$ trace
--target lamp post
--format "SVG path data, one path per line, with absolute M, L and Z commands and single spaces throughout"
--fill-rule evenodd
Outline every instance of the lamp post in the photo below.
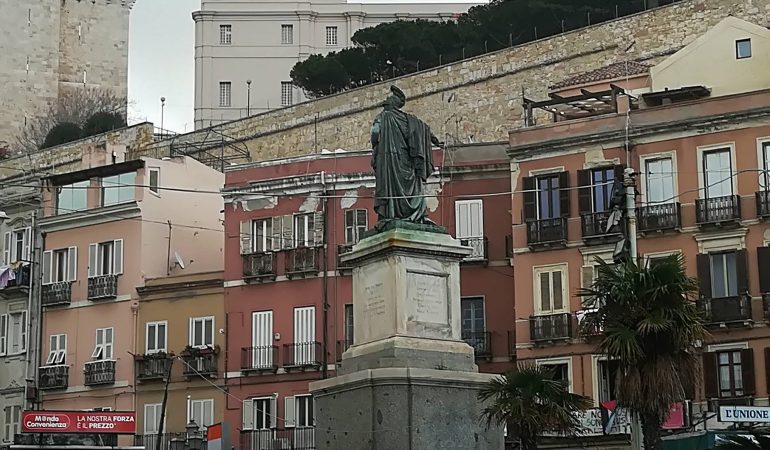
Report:
M 252 80 L 250 79 L 246 81 L 247 87 L 247 117 L 250 116 L 250 96 L 251 86 Z
M 160 97 L 161 103 L 161 138 L 163 138 L 164 134 L 164 114 L 165 104 L 166 98 L 164 97 Z

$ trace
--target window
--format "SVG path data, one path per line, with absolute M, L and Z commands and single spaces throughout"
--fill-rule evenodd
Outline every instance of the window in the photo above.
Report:
M 346 244 L 355 244 L 361 239 L 368 227 L 368 211 L 364 209 L 357 209 L 353 210 L 345 210 L 345 240 Z
M 314 230 L 314 215 L 312 214 L 299 214 L 294 216 L 294 225 L 295 247 L 309 247 L 314 246 L 313 238 Z
M 155 194 L 159 194 L 159 176 L 160 168 L 150 168 L 148 172 L 149 176 L 148 175 L 149 181 L 148 179 L 149 190 Z
M 190 400 L 190 404 L 188 414 L 188 421 L 194 421 L 198 426 L 201 431 L 213 424 L 213 415 L 214 399 L 206 399 L 204 400 Z
M 122 274 L 123 264 L 123 239 L 91 244 L 89 246 L 89 261 L 88 274 L 89 278 L 110 275 L 118 275 Z
M 77 268 L 77 247 L 70 247 L 66 249 L 52 250 L 43 252 L 43 262 L 42 266 L 43 274 L 43 284 L 47 284 L 65 282 L 71 282 L 76 280 Z
M 103 178 L 102 181 L 102 192 L 101 194 L 102 206 L 106 206 L 133 201 L 135 197 L 136 172 L 130 172 Z
M 483 201 L 479 199 L 477 200 L 461 200 L 455 202 L 456 222 L 456 238 L 460 239 L 479 238 L 483 237 Z
M 484 299 L 479 297 L 480 298 L 461 298 L 461 328 L 463 337 L 474 337 L 481 333 L 485 333 L 485 322 Z
M 559 174 L 541 176 L 536 178 L 537 190 L 537 208 L 538 219 L 549 219 L 561 217 L 562 213 L 560 209 L 561 204 L 560 197 Z
M 90 184 L 90 180 L 83 181 L 68 185 L 58 187 L 57 198 L 56 202 L 57 214 L 66 214 L 70 212 L 82 210 L 86 209 L 87 205 L 87 194 Z
M 539 366 L 543 366 L 551 371 L 552 378 L 554 381 L 558 381 L 566 383 L 567 388 L 569 389 L 570 378 L 569 369 L 569 364 L 566 362 L 553 363 L 546 362 L 542 363 L 538 363 Z
M 260 369 L 272 367 L 278 361 L 273 361 L 274 354 L 273 351 L 273 311 L 260 311 L 252 313 L 252 342 L 253 348 L 251 366 Z
M 95 360 L 109 360 L 113 359 L 113 327 L 108 328 L 102 328 L 96 329 L 96 344 L 91 357 Z
M 759 183 L 762 190 L 765 191 L 770 191 L 770 141 L 768 142 L 762 142 L 760 150 L 760 167 L 762 171 L 760 173 L 760 179 Z
M 751 43 L 751 39 L 741 39 L 735 41 L 736 53 L 736 59 L 743 59 L 750 58 L 752 55 Z
M 293 25 L 289 24 L 281 24 L 281 44 L 293 44 Z
M 275 397 L 266 397 L 262 398 L 258 398 L 252 399 L 253 409 L 253 419 L 254 417 L 253 429 L 258 430 L 270 429 L 275 427 L 275 422 L 274 418 L 276 413 L 274 405 L 275 401 Z
M 565 284 L 566 270 L 563 266 L 558 268 L 542 268 L 534 270 L 536 311 L 543 313 L 556 313 L 568 310 L 568 306 L 565 301 L 568 299 L 567 290 Z
M 326 26 L 326 46 L 338 46 L 338 28 L 335 26 Z
M 162 403 L 155 403 L 151 404 L 144 404 L 144 435 L 158 434 L 160 426 L 160 421 L 162 409 Z
M 744 395 L 742 361 L 740 350 L 717 352 L 718 381 L 720 397 L 739 397 Z
M 251 232 L 252 236 L 252 252 L 256 253 L 269 252 L 272 248 L 272 219 L 260 219 L 252 221 L 252 228 Z
M 709 254 L 711 269 L 711 290 L 712 298 L 716 298 L 733 297 L 738 295 L 737 252 L 725 252 L 723 253 L 713 253 Z
M 232 25 L 220 25 L 220 45 L 228 45 L 232 44 Z
M 66 354 L 67 334 L 50 335 L 50 347 L 49 354 L 46 360 L 46 365 L 60 365 L 66 363 Z
M 27 227 L 6 232 L 4 236 L 3 257 L 3 265 L 9 265 L 14 262 L 21 261 L 30 261 L 31 228 Z
M 344 335 L 346 346 L 346 348 L 353 344 L 354 340 L 354 312 L 352 304 L 346 304 L 344 307 Z
M 193 347 L 213 347 L 214 337 L 214 317 L 201 317 L 197 318 L 190 318 L 189 345 Z
M 315 364 L 316 360 L 316 343 L 315 320 L 315 307 L 309 307 L 294 308 L 294 364 L 299 365 Z
M 649 159 L 645 161 L 646 189 L 646 197 L 647 203 L 653 204 L 668 203 L 672 202 L 674 198 L 674 188 L 673 165 L 672 158 L 657 158 L 655 159 Z
M 303 396 L 295 396 L 296 406 L 296 417 L 295 421 L 297 427 L 310 427 L 314 426 L 313 407 L 313 397 L 309 395 Z
M 703 161 L 704 187 L 706 198 L 716 198 L 734 195 L 733 194 L 731 155 L 730 149 L 720 149 L 703 153 Z
M 0 315 L 0 355 L 17 355 L 25 352 L 27 343 L 27 311 L 20 311 Z
M 4 414 L 5 418 L 4 437 L 5 442 L 13 442 L 16 434 L 20 434 L 21 410 L 21 406 L 18 405 L 14 406 L 8 406 L 4 408 Z
M 293 103 L 293 86 L 292 82 L 287 81 L 283 81 L 281 84 L 281 106 L 291 106 Z
M 219 107 L 231 107 L 231 92 L 232 82 L 219 82 Z
M 601 169 L 596 169 L 591 172 L 592 182 L 592 198 L 593 212 L 597 213 L 607 211 L 609 207 L 615 180 L 615 168 L 603 168 Z
M 598 382 L 599 394 L 599 402 L 602 403 L 608 401 L 617 399 L 617 379 L 619 371 L 619 361 L 615 360 L 605 361 L 597 361 Z
M 160 321 L 156 322 L 148 322 L 146 325 L 146 353 L 149 354 L 163 352 L 167 352 L 167 321 Z

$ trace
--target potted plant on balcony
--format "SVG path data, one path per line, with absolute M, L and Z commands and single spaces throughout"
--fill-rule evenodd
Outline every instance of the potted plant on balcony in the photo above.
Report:
M 184 357 L 201 357 L 209 355 L 217 355 L 220 353 L 220 349 L 219 345 L 209 346 L 210 345 L 202 346 L 194 346 L 188 345 L 181 351 L 180 355 Z

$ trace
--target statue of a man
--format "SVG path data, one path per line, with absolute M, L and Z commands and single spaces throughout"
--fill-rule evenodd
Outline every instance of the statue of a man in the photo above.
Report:
M 440 142 L 432 133 L 429 126 L 415 116 L 401 110 L 406 100 L 405 94 L 397 86 L 390 86 L 392 94 L 382 103 L 383 111 L 376 117 L 371 130 L 371 141 L 373 150 L 372 165 L 374 169 L 376 183 L 374 208 L 380 221 L 391 219 L 405 220 L 417 223 L 429 222 L 426 216 L 427 210 L 423 187 L 426 180 L 434 171 L 432 151 L 433 145 L 441 146 Z

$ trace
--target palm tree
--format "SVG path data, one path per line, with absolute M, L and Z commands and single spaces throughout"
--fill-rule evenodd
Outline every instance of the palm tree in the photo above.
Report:
M 759 433 L 753 432 L 750 437 L 743 435 L 731 435 L 723 437 L 724 441 L 720 442 L 715 448 L 715 450 L 763 450 L 770 449 L 770 435 L 763 433 Z
M 523 450 L 536 450 L 538 438 L 545 433 L 552 433 L 566 435 L 574 435 L 579 433 L 580 422 L 576 413 L 593 406 L 589 398 L 569 392 L 567 381 L 554 380 L 552 371 L 546 367 L 529 364 L 520 364 L 517 368 L 489 382 L 479 393 L 480 400 L 487 404 L 482 412 L 482 416 L 486 421 L 488 426 L 494 425 L 501 426 L 507 425 L 509 432 L 520 439 Z
M 682 255 L 674 255 L 658 261 L 649 268 L 641 267 L 632 260 L 613 266 L 599 260 L 598 275 L 590 288 L 581 289 L 585 310 L 592 310 L 583 325 L 584 330 L 603 330 L 598 344 L 599 350 L 610 358 L 618 360 L 620 368 L 617 381 L 618 403 L 641 419 L 645 448 L 649 450 L 661 449 L 660 428 L 667 418 L 671 405 L 684 400 L 686 391 L 699 374 L 699 367 L 697 346 L 706 336 L 702 317 L 693 300 L 697 287 L 697 280 L 687 276 Z

